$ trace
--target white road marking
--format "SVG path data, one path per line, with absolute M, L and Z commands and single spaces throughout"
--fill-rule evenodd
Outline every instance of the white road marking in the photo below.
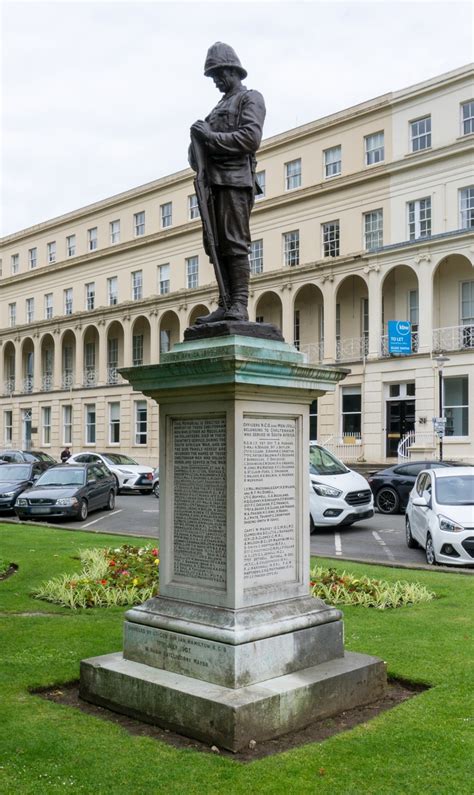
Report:
M 390 550 L 385 542 L 378 533 L 377 531 L 372 531 L 372 535 L 376 540 L 383 548 L 385 553 L 390 560 L 395 561 L 395 557 L 391 550 Z
M 159 510 L 157 509 L 155 510 L 144 510 L 141 512 L 148 513 L 159 513 Z
M 112 516 L 117 514 L 121 512 L 122 512 L 123 509 L 119 509 L 117 510 L 112 512 L 107 515 Z
M 342 556 L 342 546 L 341 537 L 340 533 L 335 533 L 334 538 L 336 555 L 340 556 L 341 554 Z
M 102 520 L 105 517 L 101 517 L 99 518 L 81 526 L 81 529 L 86 528 Z

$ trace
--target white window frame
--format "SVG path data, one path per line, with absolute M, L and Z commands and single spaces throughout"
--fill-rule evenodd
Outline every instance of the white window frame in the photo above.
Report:
M 8 311 L 9 327 L 12 328 L 16 326 L 17 310 L 17 306 L 16 302 L 13 302 L 8 304 Z
M 77 235 L 73 234 L 66 237 L 66 251 L 67 257 L 74 257 L 76 254 L 76 236 Z
M 192 194 L 187 196 L 188 208 L 188 220 L 192 220 L 200 218 L 200 213 L 196 194 Z
M 193 289 L 199 287 L 199 258 L 198 255 L 186 258 L 186 285 L 187 289 Z
M 443 377 L 443 415 L 448 420 L 446 424 L 446 436 L 449 438 L 454 438 L 465 439 L 469 437 L 469 375 L 456 375 L 456 376 Z M 454 380 L 467 381 L 467 403 L 448 404 L 446 396 L 446 382 Z M 455 410 L 457 409 L 466 410 L 467 422 L 466 432 L 461 434 L 448 434 L 449 422 L 449 418 L 446 413 L 450 410 Z
M 158 266 L 158 290 L 160 295 L 167 294 L 170 292 L 170 263 L 165 263 Z M 166 278 L 162 278 L 165 274 Z
M 251 242 L 249 258 L 250 273 L 254 275 L 258 274 L 263 272 L 263 239 L 252 240 Z
M 34 247 L 28 250 L 28 259 L 29 269 L 31 270 L 37 267 L 37 247 Z
M 323 150 L 324 168 L 324 175 L 325 179 L 329 179 L 341 175 L 342 171 L 342 145 L 338 145 L 333 147 Z
M 474 228 L 474 185 L 461 188 L 459 191 L 459 201 L 460 223 L 460 229 Z
M 16 253 L 11 255 L 11 274 L 14 275 L 18 273 L 19 271 L 20 264 L 19 259 L 19 255 L 20 254 Z
M 429 114 L 416 119 L 409 122 L 410 126 L 410 151 L 413 153 L 419 152 L 431 148 L 432 142 L 431 115 Z
M 473 99 L 462 102 L 460 106 L 461 124 L 461 136 L 468 135 L 474 133 L 474 99 Z M 466 114 L 464 109 L 466 108 Z
M 51 446 L 51 406 L 43 406 L 41 410 L 42 424 L 42 445 L 49 447 Z
M 12 444 L 13 440 L 13 412 L 10 408 L 6 410 L 4 410 L 3 415 L 4 420 L 3 423 L 3 434 L 4 444 L 8 445 Z
M 143 333 L 139 334 L 132 334 L 132 366 L 139 366 L 143 364 L 144 360 L 144 337 Z
M 331 221 L 323 223 L 321 226 L 322 234 L 322 250 L 323 258 L 334 257 L 340 256 L 340 223 L 339 218 Z
M 113 401 L 108 404 L 108 424 L 109 428 L 108 433 L 109 438 L 108 441 L 110 446 L 120 445 L 121 428 L 120 407 L 120 401 Z
M 432 228 L 431 203 L 431 196 L 427 196 L 419 199 L 407 202 L 407 211 L 408 239 L 413 240 L 430 237 Z
M 69 288 L 65 288 L 63 292 L 64 302 L 64 314 L 67 316 L 72 315 L 73 311 L 73 288 L 71 287 Z
M 383 208 L 377 208 L 379 209 L 368 211 L 363 214 L 364 224 L 364 250 L 372 250 L 380 248 L 383 246 Z
M 89 403 L 84 405 L 85 429 L 85 445 L 90 446 L 95 446 L 97 437 L 96 431 L 97 427 L 96 403 Z
M 160 328 L 160 354 L 169 352 L 171 349 L 171 330 L 164 328 Z
M 172 226 L 172 201 L 166 202 L 160 205 L 160 225 L 162 229 L 168 228 Z
M 26 323 L 30 324 L 34 322 L 34 312 L 35 308 L 34 303 L 35 305 L 34 296 L 26 299 L 25 303 L 25 307 Z
M 86 311 L 93 311 L 95 308 L 95 282 L 85 283 L 85 307 Z
M 143 270 L 132 271 L 131 277 L 132 281 L 132 301 L 138 301 L 142 300 L 143 296 Z
M 52 319 L 53 315 L 53 293 L 49 293 L 44 295 L 44 317 L 48 320 Z
M 472 327 L 472 335 L 474 340 L 474 280 L 468 280 L 460 283 L 459 290 L 459 309 L 460 325 Z M 465 298 L 464 295 L 465 291 L 470 293 L 469 297 Z
M 120 218 L 110 222 L 109 224 L 110 240 L 110 245 L 117 245 L 120 241 Z
M 384 130 L 364 136 L 365 160 L 365 165 L 368 166 L 376 165 L 384 161 L 385 157 L 384 134 Z
M 255 173 L 255 180 L 258 185 L 263 192 L 255 195 L 256 201 L 265 198 L 266 194 L 266 170 L 261 170 Z
M 48 264 L 52 264 L 52 263 L 56 262 L 57 251 L 56 246 L 56 241 L 51 241 L 47 243 L 47 260 Z
M 361 385 L 352 385 L 354 386 L 341 387 L 341 409 L 340 413 L 341 419 L 341 435 L 356 435 L 361 433 L 362 427 L 362 392 Z M 344 411 L 344 397 L 350 397 L 353 396 L 358 396 L 360 399 L 360 410 L 352 410 Z M 345 417 L 359 417 L 359 430 L 345 430 Z
M 145 236 L 145 211 L 140 211 L 134 214 L 134 236 L 136 237 Z
M 113 306 L 118 304 L 118 276 L 107 277 L 107 300 L 109 306 Z
M 284 164 L 285 170 L 285 190 L 288 191 L 301 187 L 302 183 L 302 162 L 301 158 L 296 158 L 296 159 L 289 161 Z
M 87 230 L 88 242 L 88 251 L 93 251 L 97 250 L 98 246 L 98 228 L 94 227 Z
M 297 230 L 293 230 L 283 233 L 282 237 L 283 239 L 283 261 L 285 267 L 294 267 L 300 265 L 300 238 L 299 229 Z
M 73 409 L 72 405 L 68 404 L 62 406 L 62 444 L 68 446 L 72 445 Z
M 135 446 L 146 446 L 148 437 L 148 408 L 146 400 L 134 401 L 134 440 Z M 144 418 L 140 412 L 145 412 Z

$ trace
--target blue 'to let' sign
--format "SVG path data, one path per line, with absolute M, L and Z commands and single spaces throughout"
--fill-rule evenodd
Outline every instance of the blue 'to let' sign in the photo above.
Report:
M 393 320 L 388 322 L 388 344 L 389 353 L 398 354 L 409 354 L 412 352 L 411 333 L 411 323 L 408 321 L 401 321 Z

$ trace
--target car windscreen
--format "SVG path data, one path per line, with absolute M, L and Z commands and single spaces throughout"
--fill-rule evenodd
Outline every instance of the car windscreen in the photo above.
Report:
M 348 469 L 329 452 L 317 446 L 310 446 L 309 461 L 310 459 L 310 474 L 317 475 L 336 475 L 343 474 L 349 471 Z
M 39 460 L 48 463 L 56 463 L 55 459 L 54 459 L 49 455 L 43 452 L 39 451 L 35 451 L 32 456 L 32 460 Z
M 0 468 L 0 481 L 15 481 L 28 480 L 30 477 L 30 473 L 31 471 L 29 466 L 13 465 L 2 465 Z
M 85 471 L 82 469 L 75 469 L 68 466 L 67 468 L 55 469 L 50 469 L 43 474 L 36 482 L 36 486 L 49 486 L 53 487 L 60 486 L 69 486 L 71 487 L 84 485 L 85 479 Z
M 438 503 L 449 505 L 474 505 L 474 475 L 458 475 L 450 477 L 442 477 L 436 479 L 436 499 Z
M 131 458 L 125 455 L 119 454 L 108 454 L 103 456 L 104 460 L 108 463 L 119 465 L 132 465 L 136 466 L 137 462 Z

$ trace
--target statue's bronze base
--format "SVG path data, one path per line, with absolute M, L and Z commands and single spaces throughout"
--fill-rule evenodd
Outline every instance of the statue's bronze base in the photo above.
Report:
M 277 326 L 267 323 L 259 323 L 247 321 L 240 321 L 225 320 L 217 322 L 200 324 L 188 327 L 184 333 L 184 340 L 186 341 L 221 336 L 231 336 L 236 335 L 260 338 L 268 340 L 284 341 L 281 331 Z

